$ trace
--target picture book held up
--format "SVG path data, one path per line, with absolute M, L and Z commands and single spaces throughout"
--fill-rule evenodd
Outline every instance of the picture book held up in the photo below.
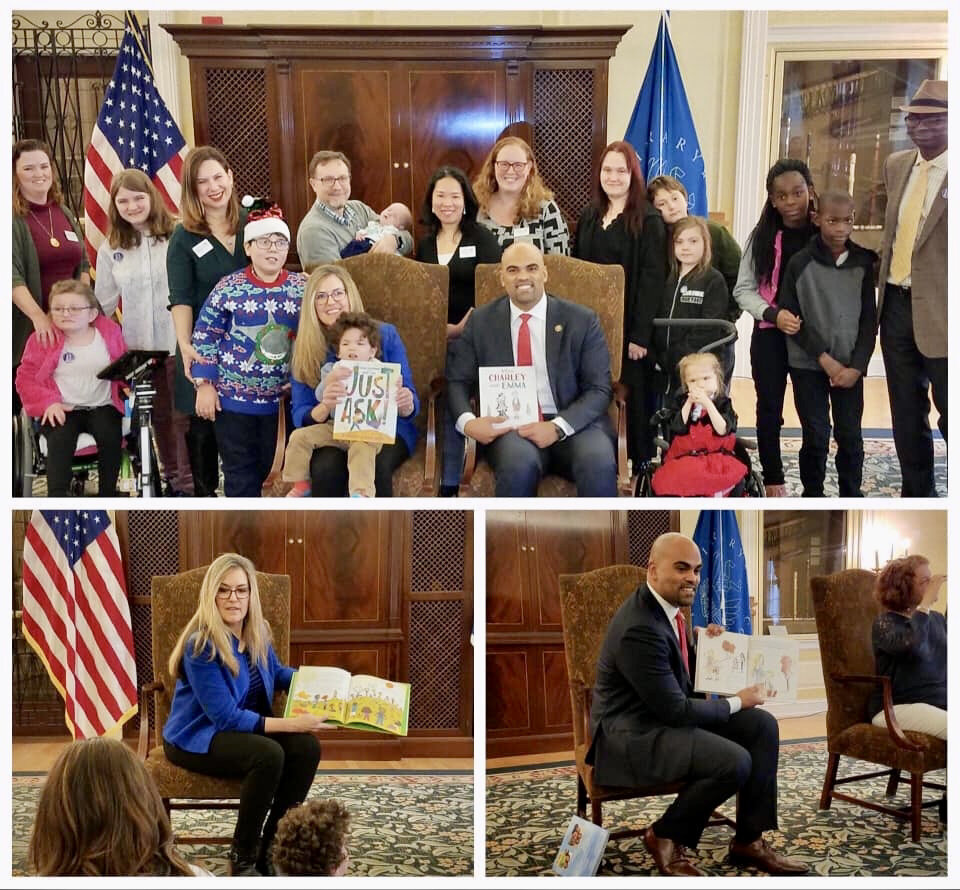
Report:
M 345 382 L 347 395 L 337 402 L 334 417 L 334 438 L 340 440 L 351 440 L 392 444 L 396 437 L 397 411 L 397 386 L 401 378 L 401 366 L 397 363 L 344 361 L 339 363 L 351 369 L 351 375 Z
M 410 685 L 367 675 L 354 675 L 336 667 L 302 666 L 295 673 L 288 694 L 284 716 L 298 716 L 307 715 L 324 718 L 333 724 L 355 729 L 382 732 L 400 736 L 407 736 L 410 705 Z
M 578 816 L 573 816 L 566 830 L 560 848 L 552 866 L 552 871 L 559 876 L 592 876 L 597 873 L 609 835 L 609 831 Z
M 698 633 L 697 644 L 696 675 L 694 679 L 694 687 L 696 692 L 732 695 L 749 686 L 760 684 L 764 687 L 767 699 L 790 703 L 796 702 L 799 664 L 799 642 L 787 636 L 751 636 L 728 631 L 711 638 L 704 632 Z
M 492 417 L 501 416 L 506 418 L 505 422 L 495 425 L 497 429 L 512 428 L 539 421 L 536 373 L 534 366 L 484 366 L 478 368 L 479 378 L 480 415 L 484 417 Z

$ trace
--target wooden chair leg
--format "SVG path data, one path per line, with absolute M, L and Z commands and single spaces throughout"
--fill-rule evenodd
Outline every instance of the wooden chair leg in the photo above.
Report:
M 830 753 L 828 756 L 828 763 L 819 805 L 820 809 L 825 810 L 830 808 L 832 801 L 832 793 L 836 780 L 840 758 L 839 754 Z
M 900 777 L 900 769 L 892 769 L 890 773 L 886 790 L 886 796 L 893 797 L 896 793 L 898 788 Z
M 591 804 L 592 820 L 594 824 L 602 827 L 602 805 L 599 801 L 591 800 Z
M 586 813 L 587 795 L 585 785 L 579 774 L 578 773 L 577 782 L 577 815 L 581 818 L 586 818 Z
M 911 823 L 911 832 L 913 842 L 919 842 L 921 835 L 922 801 L 922 787 L 923 777 L 922 773 L 911 773 L 910 779 L 911 793 L 910 819 Z

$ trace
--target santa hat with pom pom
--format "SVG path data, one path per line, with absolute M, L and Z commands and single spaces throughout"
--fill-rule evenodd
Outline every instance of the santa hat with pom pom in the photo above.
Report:
M 248 195 L 243 198 L 241 203 L 248 209 L 247 221 L 244 230 L 244 243 L 248 243 L 260 237 L 272 234 L 278 234 L 290 241 L 290 232 L 287 224 L 284 220 L 281 208 L 276 204 L 265 198 L 254 198 Z

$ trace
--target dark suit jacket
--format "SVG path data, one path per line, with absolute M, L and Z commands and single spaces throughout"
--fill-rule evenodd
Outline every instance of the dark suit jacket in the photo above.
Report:
M 708 700 L 693 695 L 692 682 L 696 661 L 692 634 L 687 633 L 691 675 L 683 668 L 677 636 L 659 603 L 646 585 L 642 585 L 624 602 L 609 625 L 599 659 L 591 715 L 592 744 L 586 762 L 594 764 L 597 781 L 605 785 L 641 785 L 677 781 L 688 772 L 692 754 L 692 733 L 682 731 L 726 723 L 730 717 L 730 705 L 723 699 Z
M 945 179 L 919 232 L 914 247 L 911 264 L 911 302 L 915 341 L 920 352 L 929 358 L 942 358 L 947 356 L 947 258 L 948 254 L 947 177 Z M 879 280 L 879 302 L 876 318 L 881 319 L 884 290 L 888 274 L 900 205 L 905 187 L 918 153 L 916 148 L 891 154 L 886 160 L 884 167 L 884 182 L 887 194 Z
M 611 373 L 608 347 L 597 316 L 591 309 L 548 295 L 545 335 L 546 359 L 551 390 L 560 416 L 577 432 L 597 422 L 609 427 L 607 411 L 612 399 Z M 471 409 L 470 397 L 477 392 L 479 366 L 506 366 L 515 364 L 510 326 L 510 299 L 505 295 L 475 310 L 465 326 L 458 349 L 451 355 L 448 368 L 448 397 L 454 420 Z

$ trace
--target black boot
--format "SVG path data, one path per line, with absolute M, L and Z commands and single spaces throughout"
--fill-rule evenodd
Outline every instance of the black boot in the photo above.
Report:
M 261 876 L 264 874 L 256 867 L 256 858 L 255 854 L 249 851 L 243 851 L 235 845 L 231 847 L 229 855 L 229 875 L 234 877 L 255 876 Z

